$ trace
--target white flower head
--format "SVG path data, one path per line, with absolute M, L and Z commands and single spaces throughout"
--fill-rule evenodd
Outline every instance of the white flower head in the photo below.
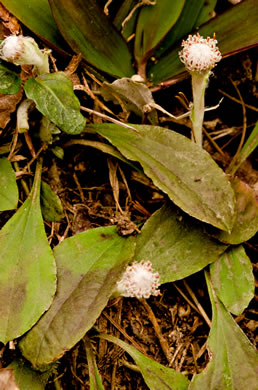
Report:
M 12 63 L 16 65 L 34 65 L 38 69 L 40 73 L 48 73 L 49 71 L 48 56 L 50 52 L 49 50 L 40 50 L 35 40 L 31 37 L 24 36 L 20 35 L 18 36 L 14 35 L 10 35 L 1 42 L 0 49 L 0 57 L 4 60 Z
M 128 266 L 123 275 L 120 281 L 117 282 L 117 293 L 123 296 L 128 297 L 144 298 L 148 298 L 152 295 L 156 296 L 160 295 L 160 291 L 158 288 L 160 285 L 159 281 L 160 277 L 159 274 L 152 269 L 152 265 L 150 261 L 146 262 L 142 261 L 140 262 L 133 262 L 132 265 Z
M 210 70 L 220 61 L 222 57 L 220 52 L 217 46 L 217 41 L 215 38 L 215 33 L 213 38 L 207 37 L 206 39 L 201 36 L 197 33 L 196 35 L 189 35 L 186 41 L 184 39 L 182 43 L 183 49 L 179 52 L 179 56 L 181 60 L 185 65 L 188 71 L 193 72 L 197 72 L 202 73 Z

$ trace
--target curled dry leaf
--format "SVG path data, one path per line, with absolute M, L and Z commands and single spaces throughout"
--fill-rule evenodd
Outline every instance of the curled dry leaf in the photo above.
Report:
M 11 95 L 0 94 L 0 128 L 4 129 L 9 122 L 11 118 L 11 115 L 16 109 L 17 104 L 21 101 L 23 93 L 22 88 L 17 94 Z
M 20 24 L 16 18 L 16 17 L 10 14 L 4 6 L 0 3 L 0 13 L 1 25 L 3 26 L 0 31 L 1 31 L 1 33 L 5 30 L 5 36 L 3 35 L 2 34 L 1 39 L 3 39 L 7 36 L 6 32 L 10 31 L 9 32 L 10 34 L 14 34 L 16 35 L 22 32 Z

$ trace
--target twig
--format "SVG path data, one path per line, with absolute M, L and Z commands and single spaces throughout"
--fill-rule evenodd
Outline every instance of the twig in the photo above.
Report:
M 237 100 L 239 99 L 233 97 L 222 90 L 220 89 L 218 89 L 219 92 L 233 101 L 235 101 L 237 103 L 241 104 L 241 100 Z M 245 104 L 245 107 L 255 111 L 258 112 L 258 108 L 254 106 L 247 104 Z
M 231 81 L 238 95 L 242 106 L 243 120 L 243 127 L 241 139 L 236 152 L 233 158 L 226 171 L 226 172 L 231 173 L 234 169 L 234 165 L 237 160 L 238 157 L 244 143 L 245 138 L 246 134 L 247 125 L 246 110 L 245 104 L 241 94 L 236 84 L 232 79 Z
M 150 1 L 152 0 L 142 0 L 134 6 L 134 7 L 123 21 L 121 26 L 122 28 L 122 32 L 123 32 L 125 25 L 132 17 L 135 11 L 140 7 L 144 5 L 154 5 L 156 4 L 156 0 Z
M 85 200 L 82 188 L 81 187 L 80 183 L 77 176 L 75 172 L 73 174 L 73 178 L 75 182 L 79 192 L 82 203 L 84 203 Z
M 193 344 L 192 343 L 190 344 L 193 358 L 195 368 L 196 372 L 194 373 L 198 374 L 199 370 L 197 363 L 196 354 L 196 352 Z
M 221 148 L 220 148 L 214 140 L 203 126 L 203 131 L 205 135 L 208 139 L 209 141 L 214 147 L 221 155 L 223 157 L 225 157 L 225 155 Z
M 188 292 L 192 298 L 201 314 L 208 325 L 210 328 L 211 326 L 211 320 L 209 318 L 201 305 L 198 300 L 194 293 L 190 287 L 186 282 L 185 279 L 183 282 Z
M 139 300 L 142 304 L 146 310 L 148 314 L 148 316 L 154 328 L 156 334 L 158 338 L 162 349 L 167 359 L 169 364 L 173 358 L 168 345 L 167 341 L 163 336 L 160 327 L 156 318 L 151 308 L 148 304 L 144 298 L 139 299 Z
M 8 156 L 8 160 L 11 161 L 13 153 L 14 153 L 18 140 L 18 128 L 16 127 L 12 142 L 12 146 L 10 152 Z
M 120 361 L 122 365 L 123 365 L 133 371 L 138 372 L 136 373 L 141 373 L 141 371 L 137 366 L 126 361 L 121 359 Z
M 188 303 L 198 314 L 201 314 L 197 307 L 193 304 L 190 300 L 178 286 L 175 283 L 173 284 L 174 286 L 179 292 Z
M 83 111 L 85 111 L 91 114 L 93 114 L 102 118 L 102 119 L 107 120 L 111 122 L 134 131 L 135 132 L 140 136 L 139 132 L 133 127 L 111 117 L 94 110 L 82 106 L 79 108 Z
M 142 353 L 146 355 L 145 351 L 141 348 L 141 346 L 136 343 L 134 339 L 129 336 L 126 331 L 117 324 L 107 313 L 103 312 L 103 315 L 112 323 L 115 328 L 119 330 L 120 333 L 134 345 L 134 347 Z

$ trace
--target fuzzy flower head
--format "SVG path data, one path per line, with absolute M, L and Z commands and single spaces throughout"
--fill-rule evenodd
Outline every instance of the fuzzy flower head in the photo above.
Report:
M 121 279 L 117 284 L 117 292 L 121 295 L 127 297 L 148 298 L 152 295 L 157 296 L 160 294 L 160 290 L 158 288 L 160 285 L 159 281 L 160 277 L 159 274 L 152 269 L 152 265 L 150 261 L 146 262 L 142 261 L 140 262 L 133 262 L 132 265 L 128 266 Z
M 197 33 L 197 35 L 190 35 L 185 42 L 184 39 L 182 43 L 183 49 L 179 52 L 179 56 L 181 60 L 185 65 L 187 70 L 190 72 L 197 72 L 202 73 L 210 70 L 220 61 L 222 57 L 220 52 L 217 46 L 217 41 L 215 38 L 215 33 L 213 38 L 207 37 L 207 39 L 204 38 Z
M 38 69 L 39 73 L 48 73 L 49 71 L 48 57 L 50 52 L 49 50 L 40 50 L 35 40 L 31 37 L 27 37 L 20 35 L 18 36 L 14 35 L 10 35 L 1 42 L 0 49 L 0 58 L 8 62 L 11 62 L 16 65 L 34 65 Z

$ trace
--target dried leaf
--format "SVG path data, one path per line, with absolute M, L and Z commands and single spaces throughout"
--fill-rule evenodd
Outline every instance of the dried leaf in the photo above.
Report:
M 16 111 L 16 107 L 19 103 L 21 100 L 23 95 L 23 91 L 21 90 L 17 93 L 12 95 L 0 94 L 0 128 L 4 129 L 9 122 L 11 118 L 11 113 L 15 112 Z

